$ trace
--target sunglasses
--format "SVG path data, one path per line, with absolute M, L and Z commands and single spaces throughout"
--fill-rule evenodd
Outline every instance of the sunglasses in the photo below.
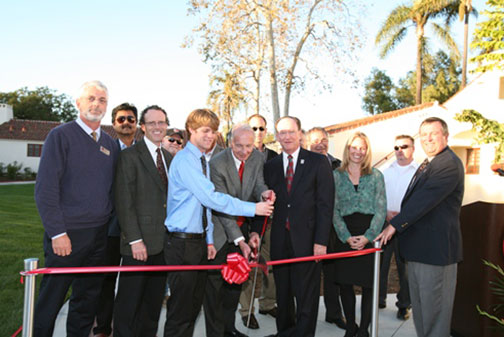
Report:
M 252 127 L 253 131 L 256 132 L 257 130 L 261 131 L 261 132 L 265 130 L 265 128 L 261 126 L 259 127 Z
M 180 140 L 173 138 L 169 138 L 168 141 L 172 143 L 175 142 L 179 145 L 182 145 L 183 142 Z
M 404 150 L 410 147 L 409 145 L 401 145 L 399 146 L 394 146 L 394 150 L 396 151 L 400 150 L 398 149 Z
M 134 124 L 136 121 L 134 116 L 119 116 L 121 117 L 117 117 L 116 121 L 120 124 L 122 124 L 127 120 L 129 123 Z

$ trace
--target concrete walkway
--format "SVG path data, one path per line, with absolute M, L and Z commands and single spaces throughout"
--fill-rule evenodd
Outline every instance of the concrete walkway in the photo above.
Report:
M 396 318 L 395 294 L 389 294 L 387 300 L 387 308 L 379 310 L 379 331 L 378 335 L 381 337 L 416 337 L 412 318 L 406 321 L 401 321 Z M 264 336 L 276 333 L 276 328 L 274 319 L 270 316 L 255 314 L 261 329 L 247 331 L 242 323 L 241 318 L 237 311 L 236 316 L 236 328 L 251 337 Z M 334 325 L 325 322 L 325 308 L 323 302 L 323 298 L 320 299 L 316 336 L 325 337 L 343 337 L 345 332 Z M 66 303 L 60 312 L 56 322 L 54 336 L 66 336 L 66 330 L 65 325 L 68 307 L 68 303 Z M 201 312 L 197 320 L 194 337 L 205 337 L 205 328 L 203 312 Z M 157 336 L 162 337 L 165 319 L 165 308 L 163 307 L 161 314 L 158 333 Z M 360 296 L 357 297 L 357 320 L 359 320 L 360 312 Z

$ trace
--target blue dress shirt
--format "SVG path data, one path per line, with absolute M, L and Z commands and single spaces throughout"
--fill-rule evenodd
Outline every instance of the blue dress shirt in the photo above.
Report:
M 242 216 L 251 217 L 255 215 L 255 203 L 242 201 L 226 194 L 215 191 L 215 187 L 208 177 L 204 176 L 201 164 L 201 160 L 202 152 L 194 145 L 189 141 L 184 148 L 178 152 L 172 161 L 169 170 L 169 181 L 167 205 L 167 217 L 165 221 L 165 225 L 169 232 L 203 233 L 202 216 L 203 206 L 207 207 L 207 217 L 208 221 L 206 239 L 208 244 L 213 244 L 213 227 L 211 209 L 224 213 L 236 216 Z M 207 161 L 207 172 L 209 176 L 209 167 Z

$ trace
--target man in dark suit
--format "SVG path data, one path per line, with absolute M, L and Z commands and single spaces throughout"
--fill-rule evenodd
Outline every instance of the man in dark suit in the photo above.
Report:
M 272 191 L 268 191 L 263 176 L 263 159 L 260 153 L 253 147 L 254 134 L 252 128 L 245 124 L 234 126 L 231 135 L 231 147 L 224 150 L 215 156 L 210 162 L 210 176 L 216 191 L 228 194 L 241 200 L 255 202 L 260 201 L 262 197 L 267 198 Z M 246 336 L 235 328 L 235 315 L 241 291 L 241 285 L 231 285 L 226 283 L 219 272 L 209 272 L 204 299 L 205 319 L 207 336 Z M 227 254 L 240 251 L 246 259 L 251 251 L 245 240 L 248 236 L 248 219 L 243 217 L 236 217 L 214 211 L 212 217 L 214 224 L 214 244 L 217 254 L 215 258 L 211 263 L 219 265 L 225 263 Z
M 323 275 L 324 279 L 323 286 L 324 301 L 326 309 L 326 314 L 325 321 L 334 324 L 342 329 L 346 329 L 346 321 L 344 317 L 340 300 L 340 287 L 335 280 L 334 260 L 325 260 L 323 263 Z M 328 153 L 329 136 L 326 130 L 321 127 L 314 127 L 306 133 L 307 147 L 309 150 L 326 156 L 333 171 L 341 165 L 341 161 Z M 328 253 L 334 253 L 336 240 L 338 240 L 336 233 L 333 226 L 331 226 L 328 248 L 327 247 Z
M 464 190 L 464 168 L 460 159 L 448 146 L 448 127 L 441 118 L 431 117 L 423 121 L 420 127 L 420 142 L 428 158 L 421 164 L 411 181 L 402 202 L 400 213 L 390 220 L 390 225 L 375 239 L 385 245 L 394 234 L 398 232 L 400 252 L 406 261 L 414 323 L 418 336 L 444 337 L 450 335 L 451 318 L 457 280 L 457 263 L 462 260 L 462 242 L 459 218 Z
M 141 113 L 140 126 L 145 135 L 144 139 L 121 153 L 117 167 L 115 182 L 115 205 L 121 232 L 121 254 L 123 258 L 123 265 L 161 265 L 165 263 L 163 249 L 165 229 L 164 224 L 166 213 L 167 186 L 168 182 L 167 176 L 172 157 L 161 145 L 168 123 L 166 112 L 158 106 L 149 106 Z M 133 272 L 120 274 L 118 291 L 116 299 L 114 315 L 114 336 L 155 336 L 158 328 L 158 323 L 166 282 L 166 273 Z
M 102 337 L 109 336 L 112 331 L 112 321 L 114 304 L 117 273 L 109 273 L 105 274 L 97 309 L 96 318 L 96 325 L 93 329 L 94 337 Z M 112 111 L 112 124 L 118 138 L 116 139 L 117 145 L 120 150 L 126 149 L 134 144 L 137 127 L 137 107 L 128 103 L 123 103 L 116 107 Z M 119 265 L 121 260 L 120 247 L 120 230 L 115 213 L 115 211 L 108 224 L 108 231 L 106 257 L 105 265 L 110 266 Z
M 272 260 L 325 254 L 332 220 L 334 201 L 334 185 L 332 173 L 326 157 L 300 148 L 300 123 L 292 117 L 286 116 L 276 122 L 276 136 L 282 147 L 283 153 L 267 163 L 264 168 L 265 183 L 276 193 L 276 201 L 271 233 L 271 256 Z M 299 263 L 279 265 L 273 268 L 276 288 L 278 307 L 276 321 L 279 336 L 315 336 L 320 289 L 321 264 L 316 262 Z M 250 242 L 253 247 L 258 245 L 261 222 L 256 220 Z

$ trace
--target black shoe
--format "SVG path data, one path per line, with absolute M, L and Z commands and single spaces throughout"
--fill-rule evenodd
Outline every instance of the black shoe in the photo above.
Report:
M 276 306 L 269 310 L 259 310 L 259 314 L 265 315 L 269 315 L 276 319 L 277 315 L 277 308 Z
M 347 324 L 347 328 L 344 337 L 355 337 L 359 328 L 357 324 L 354 323 L 353 329 L 348 327 L 348 321 Z
M 326 316 L 325 320 L 326 322 L 334 324 L 341 329 L 345 330 L 346 328 L 346 320 L 341 316 L 335 318 L 331 318 Z
M 224 337 L 248 337 L 248 336 L 242 333 L 235 328 L 233 331 L 227 331 L 224 333 Z
M 379 309 L 382 309 L 386 308 L 386 303 L 379 303 L 379 306 L 378 304 Z
M 259 329 L 259 325 L 253 313 L 252 315 L 251 313 L 248 328 L 251 329 Z M 248 316 L 242 316 L 242 320 L 245 327 L 247 327 L 247 320 Z
M 409 319 L 410 315 L 409 309 L 407 308 L 400 308 L 397 313 L 397 318 L 400 320 L 404 320 L 404 321 Z

